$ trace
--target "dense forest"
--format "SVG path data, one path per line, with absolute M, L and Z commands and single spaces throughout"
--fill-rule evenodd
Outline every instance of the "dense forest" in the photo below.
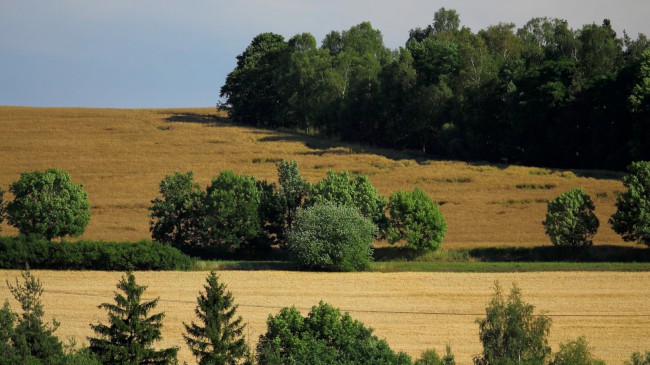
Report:
M 404 47 L 394 50 L 385 47 L 381 32 L 365 22 L 341 32 L 333 31 L 326 35 L 319 48 L 311 33 L 298 34 L 287 41 L 279 34 L 267 33 L 258 35 L 237 59 L 237 66 L 228 76 L 222 88 L 219 107 L 227 109 L 233 121 L 262 127 L 295 129 L 375 146 L 422 151 L 435 157 L 578 168 L 622 169 L 632 161 L 650 159 L 650 40 L 641 33 L 634 39 L 625 34 L 618 36 L 607 18 L 600 24 L 588 24 L 573 30 L 564 19 L 534 18 L 518 29 L 511 23 L 500 23 L 475 32 L 461 25 L 459 13 L 441 7 L 428 27 L 411 29 Z

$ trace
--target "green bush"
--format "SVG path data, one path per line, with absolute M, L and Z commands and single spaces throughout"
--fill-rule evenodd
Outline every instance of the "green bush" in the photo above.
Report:
M 576 340 L 567 342 L 568 343 L 561 343 L 559 352 L 554 355 L 552 360 L 548 365 L 605 365 L 604 361 L 594 358 L 594 357 L 588 344 L 584 337 L 580 337 Z
M 645 356 L 638 352 L 632 353 L 630 361 L 625 361 L 625 365 L 650 365 L 650 351 L 649 351 L 645 353 Z
M 389 215 L 388 239 L 391 244 L 404 239 L 410 247 L 421 251 L 438 249 L 442 242 L 446 232 L 447 225 L 445 220 L 437 205 L 421 189 L 417 188 L 412 192 L 398 191 L 390 196 L 390 201 L 388 205 Z
M 310 269 L 333 271 L 357 271 L 367 269 L 372 261 L 372 244 L 376 228 L 370 220 L 360 215 L 355 208 L 348 206 L 338 206 L 331 203 L 324 203 L 297 210 L 293 228 L 288 231 L 287 238 L 288 249 L 301 265 Z
M 314 306 L 306 317 L 302 316 L 296 308 L 284 308 L 275 316 L 269 316 L 267 323 L 267 332 L 260 337 L 257 347 L 257 360 L 259 365 L 294 364 L 328 364 L 332 365 L 347 364 L 411 364 L 410 358 L 403 353 L 395 353 L 386 342 L 372 335 L 372 329 L 366 327 L 360 322 L 352 319 L 349 314 L 343 314 L 337 309 L 320 301 L 319 306 Z
M 552 243 L 557 246 L 570 247 L 574 249 L 587 247 L 592 245 L 592 238 L 595 234 L 599 226 L 599 220 L 593 212 L 595 207 L 589 195 L 582 188 L 576 188 L 563 193 L 554 199 L 548 202 L 546 219 L 542 222 L 545 228 L 545 232 L 550 238 Z
M 4 221 L 6 213 L 6 206 L 5 206 L 3 198 L 4 198 L 4 191 L 0 186 L 0 233 L 2 230 L 2 225 Z
M 7 204 L 8 222 L 19 230 L 21 234 L 29 235 L 33 234 L 50 240 L 56 237 L 73 236 L 81 236 L 90 220 L 90 208 L 87 197 L 82 185 L 73 183 L 69 174 L 59 169 L 49 169 L 44 172 L 36 171 L 22 174 L 19 180 L 11 184 L 9 189 L 15 198 Z
M 109 270 L 113 271 L 136 270 L 182 270 L 189 269 L 193 264 L 193 260 L 173 247 L 149 241 L 131 242 L 107 242 L 87 241 L 55 243 L 40 239 L 20 236 L 16 237 L 0 237 L 0 269 L 22 269 L 27 264 L 34 269 L 75 270 Z
M 620 195 L 617 199 L 616 204 L 617 210 L 612 216 L 609 221 L 614 231 L 622 236 L 625 241 L 635 241 L 645 245 L 650 246 L 650 161 L 639 161 L 631 164 L 628 168 L 629 174 L 623 178 L 624 185 L 628 190 Z
M 455 359 L 453 354 L 452 354 L 450 345 L 447 345 L 446 348 L 445 355 L 441 358 L 435 350 L 430 350 L 424 351 L 419 359 L 415 361 L 415 365 L 455 365 Z

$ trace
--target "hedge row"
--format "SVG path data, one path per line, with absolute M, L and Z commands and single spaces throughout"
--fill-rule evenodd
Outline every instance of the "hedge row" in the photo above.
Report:
M 98 270 L 114 271 L 137 270 L 185 270 L 190 268 L 194 262 L 191 258 L 173 247 L 149 241 L 129 242 L 107 242 L 89 241 L 67 242 L 50 242 L 43 240 L 20 236 L 16 237 L 0 237 L 0 269 L 23 269 L 28 265 L 33 269 Z

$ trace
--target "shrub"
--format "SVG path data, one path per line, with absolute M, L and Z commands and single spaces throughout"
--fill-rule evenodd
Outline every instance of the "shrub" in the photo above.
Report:
M 147 287 L 138 285 L 132 272 L 128 272 L 117 284 L 117 289 L 121 292 L 115 292 L 115 304 L 107 303 L 102 303 L 99 307 L 108 311 L 108 324 L 99 323 L 91 326 L 97 337 L 89 337 L 89 349 L 101 359 L 102 363 L 115 364 L 166 364 L 175 362 L 178 348 L 169 348 L 157 350 L 152 347 L 153 343 L 161 339 L 161 330 L 164 313 L 148 315 L 156 306 L 159 299 L 142 302 L 141 297 Z
M 632 353 L 630 361 L 625 361 L 625 365 L 650 365 L 650 351 L 645 353 L 645 356 L 638 352 Z
M 385 198 L 379 195 L 367 177 L 368 176 L 360 175 L 353 179 L 350 176 L 347 172 L 338 173 L 333 171 L 329 171 L 326 178 L 318 182 L 314 188 L 314 192 L 310 204 L 329 202 L 339 205 L 345 205 L 353 207 L 357 209 L 361 215 L 369 219 L 380 228 L 384 228 L 386 224 L 386 218 L 384 214 L 386 203 Z
M 409 246 L 417 250 L 431 250 L 439 248 L 445 235 L 447 226 L 443 216 L 438 207 L 421 189 L 417 188 L 412 192 L 399 191 L 390 196 L 390 201 L 388 206 L 390 218 L 389 216 L 388 240 L 391 244 L 401 240 L 405 240 Z
M 234 250 L 245 247 L 261 235 L 262 229 L 259 215 L 260 193 L 257 188 L 255 179 L 249 176 L 235 174 L 229 171 L 224 171 L 207 187 L 204 207 L 202 231 L 203 244 L 222 247 Z
M 584 337 L 579 337 L 578 339 L 567 343 L 561 343 L 559 352 L 554 355 L 552 360 L 548 365 L 605 365 L 604 361 L 594 358 L 594 357 L 588 344 Z
M 4 221 L 6 213 L 6 206 L 5 206 L 3 198 L 4 198 L 4 191 L 0 186 L 0 233 L 2 230 L 2 225 Z
M 22 174 L 19 180 L 11 184 L 9 189 L 15 199 L 7 204 L 8 222 L 15 227 L 23 234 L 27 235 L 34 234 L 50 240 L 56 237 L 73 236 L 80 236 L 89 222 L 90 216 L 90 208 L 87 198 L 87 194 L 81 185 L 72 182 L 69 174 L 59 169 L 49 169 L 44 172 L 37 171 Z
M 454 356 L 451 351 L 451 348 L 448 344 L 446 347 L 445 356 L 440 357 L 435 350 L 428 350 L 422 353 L 421 357 L 415 362 L 415 365 L 455 365 L 455 360 Z
M 296 308 L 284 308 L 275 316 L 269 316 L 267 323 L 267 332 L 260 337 L 257 347 L 257 359 L 259 365 L 282 364 L 329 364 L 333 365 L 344 364 L 411 364 L 409 357 L 403 353 L 395 353 L 384 340 L 380 340 L 372 334 L 372 329 L 366 327 L 360 322 L 352 319 L 348 313 L 342 315 L 339 310 L 321 301 L 318 306 L 314 306 L 306 317 L 302 316 Z
M 533 365 L 544 364 L 551 351 L 547 339 L 550 329 L 551 319 L 542 315 L 537 316 L 533 314 L 534 307 L 521 299 L 521 291 L 514 284 L 506 301 L 503 295 L 498 281 L 495 285 L 495 294 L 486 309 L 486 318 L 478 319 L 480 340 L 483 346 L 483 353 L 473 359 L 476 365 L 523 363 Z
M 297 210 L 295 223 L 292 229 L 288 231 L 287 240 L 288 249 L 301 265 L 310 269 L 333 271 L 355 271 L 367 269 L 372 261 L 372 250 L 371 246 L 376 229 L 373 223 L 359 214 L 355 208 L 347 206 L 338 206 L 331 203 L 324 203 Z
M 591 239 L 595 234 L 599 226 L 599 220 L 593 212 L 594 208 L 594 204 L 588 194 L 582 189 L 576 188 L 563 193 L 554 199 L 548 202 L 546 219 L 542 222 L 545 228 L 545 232 L 549 236 L 552 243 L 557 246 L 570 247 L 574 249 L 587 247 L 593 244 Z
M 85 241 L 56 243 L 38 239 L 31 239 L 24 236 L 17 237 L 0 237 L 0 269 L 17 269 L 24 268 L 26 263 L 35 269 L 76 270 L 111 270 L 115 271 L 134 270 L 187 270 L 194 264 L 193 260 L 175 248 L 150 241 L 130 242 L 107 242 Z
M 212 271 L 207 278 L 207 285 L 204 285 L 205 293 L 199 293 L 195 312 L 201 323 L 197 324 L 193 322 L 189 325 L 184 323 L 185 331 L 183 338 L 200 365 L 207 364 L 224 365 L 237 364 L 241 359 L 245 359 L 249 354 L 248 346 L 243 336 L 244 324 L 241 316 L 235 317 L 237 307 L 234 303 L 232 294 L 226 290 L 226 284 L 218 282 L 218 276 Z
M 620 234 L 625 241 L 635 241 L 645 245 L 650 246 L 650 161 L 639 161 L 631 164 L 628 168 L 629 174 L 623 178 L 624 185 L 628 190 L 618 196 L 616 203 L 617 210 L 608 221 L 616 233 Z
M 173 175 L 165 176 L 159 185 L 161 197 L 153 200 L 150 209 L 150 229 L 153 240 L 163 243 L 175 245 L 200 245 L 200 219 L 202 215 L 202 207 L 205 195 L 201 190 L 199 185 L 193 182 L 193 172 L 182 174 L 177 172 Z

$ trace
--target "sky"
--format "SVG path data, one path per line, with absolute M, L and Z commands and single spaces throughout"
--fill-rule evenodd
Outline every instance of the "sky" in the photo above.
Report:
M 0 0 L 0 105 L 130 108 L 207 107 L 215 105 L 226 76 L 236 66 L 236 56 L 244 51 L 255 35 L 265 32 L 279 33 L 287 39 L 298 33 L 311 32 L 319 42 L 332 30 L 342 31 L 364 21 L 370 21 L 374 28 L 381 30 L 386 46 L 395 49 L 405 44 L 410 29 L 430 25 L 435 12 L 440 8 L 454 9 L 460 14 L 461 23 L 475 32 L 500 22 L 511 22 L 520 27 L 533 17 L 554 17 L 567 20 L 573 29 L 608 18 L 620 36 L 624 29 L 634 39 L 640 32 L 650 36 L 650 0 L 458 0 L 454 1 L 420 0 L 276 0 L 23 0 Z

